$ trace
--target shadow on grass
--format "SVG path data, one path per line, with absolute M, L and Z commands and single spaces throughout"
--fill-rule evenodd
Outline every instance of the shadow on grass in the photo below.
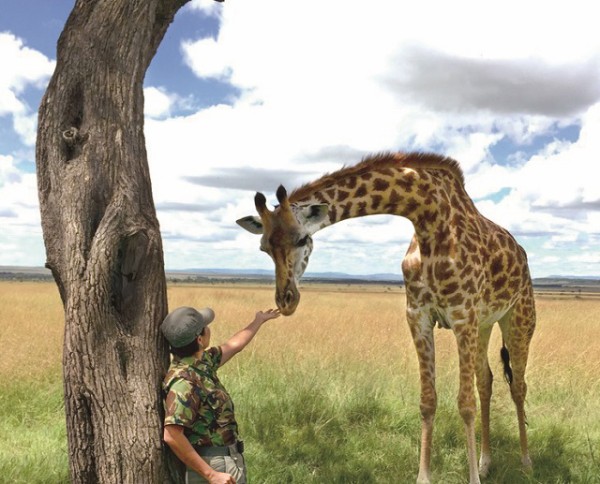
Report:
M 353 464 L 349 465 L 347 448 L 352 438 L 351 428 L 358 424 L 368 425 L 381 415 L 382 410 L 377 403 L 368 408 L 360 405 L 351 405 L 343 410 L 332 408 L 327 398 L 322 391 L 315 392 L 314 389 L 302 389 L 284 401 L 270 401 L 256 417 L 265 421 L 255 422 L 256 436 L 261 450 L 272 458 L 280 468 L 276 475 L 282 482 L 301 482 L 307 479 L 317 482 L 372 482 L 376 479 L 371 469 Z M 272 421 L 274 415 L 279 415 L 277 422 Z
M 385 398 L 373 398 L 363 388 L 341 399 L 328 393 L 326 385 L 295 384 L 284 388 L 271 388 L 272 392 L 263 394 L 262 398 L 248 400 L 241 404 L 246 411 L 242 430 L 248 441 L 248 456 L 250 477 L 253 482 L 263 484 L 278 483 L 395 483 L 414 482 L 418 469 L 420 426 L 418 410 Z M 548 484 L 571 483 L 600 483 L 598 475 L 581 432 L 540 419 L 535 428 L 529 431 L 530 451 L 534 467 L 532 474 L 525 473 L 521 467 L 519 438 L 515 415 L 511 413 L 492 416 L 492 464 L 489 475 L 482 483 L 541 483 Z M 432 475 L 434 482 L 449 484 L 466 482 L 468 478 L 464 425 L 454 405 L 444 405 L 437 409 L 432 460 Z M 259 393 L 264 389 L 255 388 Z
M 491 429 L 492 463 L 489 474 L 482 482 L 489 483 L 547 483 L 600 483 L 600 476 L 592 477 L 595 473 L 582 445 L 581 436 L 575 431 L 566 427 L 541 427 L 529 432 L 529 449 L 533 464 L 533 473 L 525 473 L 521 464 L 519 436 L 515 417 L 512 423 L 510 416 L 506 415 L 501 418 L 492 419 Z M 464 427 L 459 417 L 453 416 L 447 408 L 436 420 L 436 430 L 434 434 L 434 449 L 432 466 L 436 482 L 456 483 L 465 481 L 465 477 L 468 473 Z M 454 474 L 444 475 L 439 469 L 456 469 L 462 467 L 464 471 L 463 475 Z M 479 431 L 477 437 L 479 445 L 480 436 Z
M 416 454 L 413 441 L 397 430 L 410 428 L 409 418 L 414 418 L 397 412 L 382 400 L 361 397 L 340 400 L 332 399 L 325 389 L 311 386 L 294 387 L 284 392 L 275 392 L 263 397 L 260 401 L 246 402 L 245 406 L 250 411 L 245 419 L 249 420 L 242 429 L 249 442 L 248 462 L 250 478 L 257 483 L 369 483 L 404 482 L 408 474 L 412 480 L 415 475 Z

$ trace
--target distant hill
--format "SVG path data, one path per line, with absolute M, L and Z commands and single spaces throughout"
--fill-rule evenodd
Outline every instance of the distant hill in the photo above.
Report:
M 584 278 L 569 276 L 552 276 L 554 277 L 537 278 L 533 280 L 534 286 L 537 290 L 554 291 L 576 292 L 580 291 L 585 292 L 592 292 L 596 293 L 600 292 L 600 277 L 590 276 Z
M 0 266 L 0 280 L 52 280 L 52 275 L 50 270 L 43 267 L 10 266 Z
M 192 268 L 194 269 L 176 270 L 167 270 L 167 276 L 195 275 L 224 277 L 228 276 L 237 278 L 242 277 L 265 278 L 274 279 L 274 270 L 252 269 L 202 269 Z M 386 273 L 359 275 L 354 275 L 338 272 L 308 272 L 304 274 L 303 279 L 339 279 L 344 280 L 353 279 L 372 281 L 394 281 L 403 282 L 402 274 Z
M 229 269 L 211 268 L 205 269 L 191 268 L 180 270 L 166 270 L 166 275 L 168 279 L 179 281 L 199 281 L 215 279 L 222 281 L 227 280 L 253 280 L 270 281 L 274 280 L 274 271 L 259 269 Z M 354 275 L 338 272 L 309 272 L 304 275 L 303 279 L 309 281 L 329 281 L 360 282 L 364 281 L 371 282 L 387 282 L 402 283 L 404 278 L 399 274 L 389 273 Z M 0 266 L 0 280 L 52 280 L 51 271 L 43 267 L 9 266 Z
M 167 270 L 166 275 L 168 279 L 181 282 L 199 282 L 215 280 L 222 282 L 251 281 L 269 282 L 274 280 L 274 271 L 261 269 L 229 269 L 211 268 L 205 269 L 192 268 L 181 270 Z M 308 282 L 355 283 L 378 283 L 399 284 L 403 283 L 402 275 L 394 273 L 381 273 L 356 275 L 339 272 L 307 272 L 302 279 Z M 600 291 L 600 276 L 588 276 L 582 277 L 566 275 L 558 275 L 533 279 L 534 286 L 539 290 Z M 41 267 L 8 266 L 0 266 L 0 280 L 52 280 L 51 270 Z
M 183 270 L 167 270 L 166 274 L 168 279 L 178 282 L 236 282 L 273 283 L 274 279 L 274 270 L 250 269 L 251 270 L 228 269 L 198 269 L 194 268 Z M 307 283 L 313 282 L 337 284 L 389 284 L 398 285 L 403 283 L 403 279 L 401 275 L 392 273 L 386 274 L 353 275 L 344 273 L 334 272 L 308 272 L 303 277 L 303 281 Z

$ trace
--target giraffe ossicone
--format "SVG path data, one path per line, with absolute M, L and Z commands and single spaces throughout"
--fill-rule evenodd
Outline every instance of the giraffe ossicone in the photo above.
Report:
M 237 220 L 238 224 L 252 233 L 261 235 L 260 248 L 272 257 L 275 265 L 276 302 L 283 315 L 294 314 L 300 299 L 298 283 L 307 266 L 313 248 L 312 235 L 319 230 L 346 219 L 378 214 L 401 215 L 412 222 L 415 232 L 402 265 L 407 299 L 407 320 L 418 356 L 421 388 L 421 408 L 422 431 L 418 482 L 430 483 L 430 462 L 434 416 L 437 408 L 437 396 L 435 388 L 435 357 L 433 331 L 436 323 L 453 331 L 457 341 L 460 371 L 458 402 L 459 412 L 465 424 L 470 483 L 480 483 L 479 474 L 486 476 L 491 462 L 489 425 L 492 376 L 487 354 L 488 345 L 493 325 L 498 322 L 502 333 L 505 370 L 512 373 L 510 391 L 517 410 L 522 463 L 527 467 L 531 466 L 528 450 L 524 404 L 527 388 L 524 378 L 530 342 L 535 328 L 535 309 L 532 285 L 525 252 L 508 231 L 482 216 L 465 190 L 463 174 L 456 160 L 432 154 L 414 153 L 384 153 L 365 158 L 360 163 L 326 175 L 293 191 L 289 196 L 281 185 L 276 192 L 279 205 L 272 210 L 267 209 L 265 196 L 258 192 L 254 198 L 258 216 L 250 216 Z M 478 468 L 475 435 L 475 375 L 481 408 L 481 452 Z

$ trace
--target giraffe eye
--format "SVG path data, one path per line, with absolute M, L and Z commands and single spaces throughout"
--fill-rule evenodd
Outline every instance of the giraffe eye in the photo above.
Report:
M 308 242 L 309 238 L 309 235 L 307 235 L 300 239 L 299 239 L 297 243 L 296 242 L 296 247 L 301 247 L 305 246 Z

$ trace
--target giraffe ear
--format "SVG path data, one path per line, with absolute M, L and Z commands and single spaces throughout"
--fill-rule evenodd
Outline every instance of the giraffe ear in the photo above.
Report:
M 289 201 L 286 189 L 281 184 L 276 191 L 276 196 L 280 204 L 285 210 L 289 210 Z
M 246 230 L 254 234 L 259 235 L 263 233 L 263 226 L 262 222 L 260 218 L 255 216 L 247 216 L 237 220 L 236 223 Z
M 266 198 L 262 193 L 258 192 L 254 196 L 255 206 L 260 216 L 264 216 L 268 211 L 268 209 L 266 206 Z
M 328 220 L 329 206 L 328 204 L 313 204 L 301 208 L 299 212 L 300 223 L 312 234 L 323 227 L 323 222 Z

